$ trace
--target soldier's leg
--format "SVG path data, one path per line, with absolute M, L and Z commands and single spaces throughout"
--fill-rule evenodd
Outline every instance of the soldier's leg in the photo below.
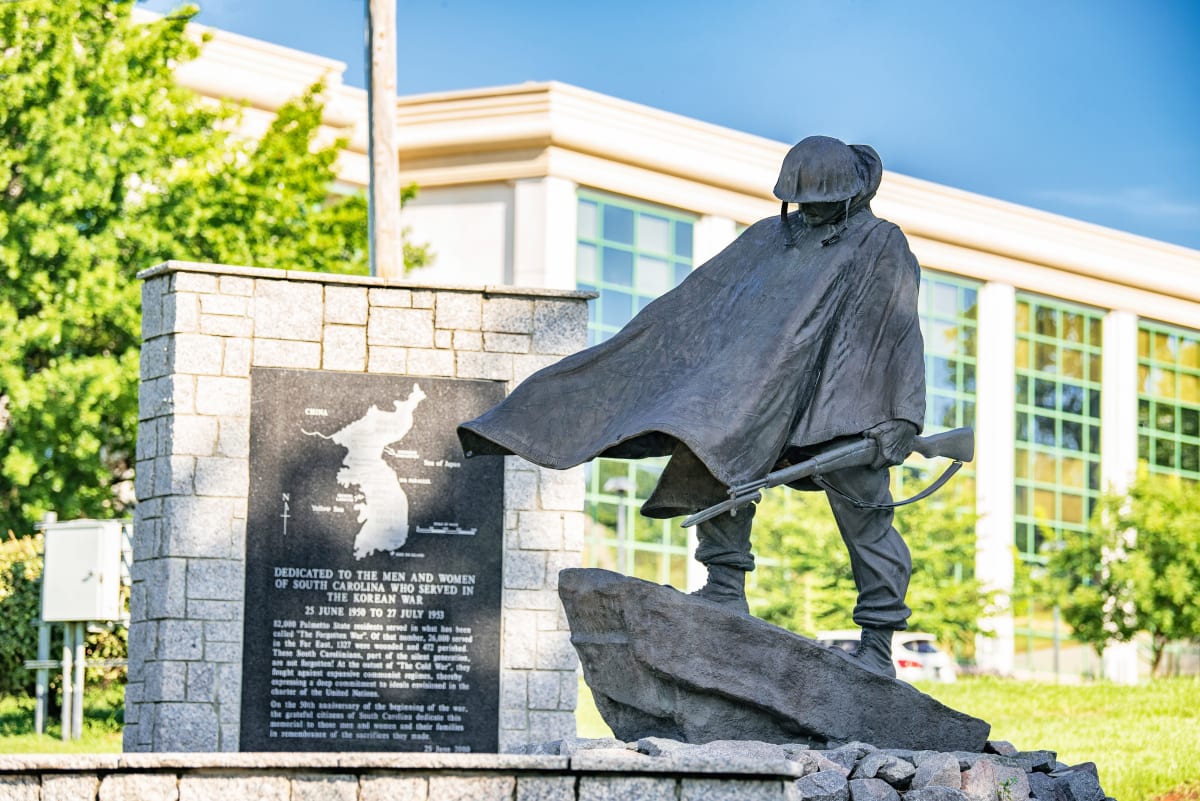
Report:
M 907 546 L 892 524 L 894 515 L 891 509 L 860 508 L 835 493 L 828 492 L 827 496 L 844 542 L 848 550 L 858 595 L 853 617 L 858 626 L 902 631 L 911 612 L 904 601 L 911 575 L 911 558 Z M 888 471 L 862 467 L 842 470 L 825 477 L 829 484 L 852 498 L 875 503 L 891 503 Z
M 737 516 L 726 513 L 699 524 L 697 528 L 698 547 L 695 556 L 708 570 L 707 583 L 695 595 L 721 604 L 736 611 L 748 613 L 748 604 L 745 593 L 745 574 L 754 568 L 754 560 L 750 546 L 751 529 L 755 510 L 753 503 L 737 510 Z

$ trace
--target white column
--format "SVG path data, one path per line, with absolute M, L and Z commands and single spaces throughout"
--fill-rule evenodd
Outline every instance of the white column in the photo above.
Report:
M 736 238 L 736 221 L 730 218 L 712 215 L 706 215 L 699 218 L 695 223 L 693 229 L 693 266 L 699 266 L 717 254 Z
M 576 285 L 577 185 L 570 180 L 552 176 L 514 181 L 513 240 L 513 285 L 560 289 L 574 289 Z
M 1101 399 L 1101 486 L 1104 491 L 1119 493 L 1126 492 L 1136 475 L 1138 438 L 1137 423 L 1137 352 L 1138 318 L 1136 314 L 1121 310 L 1108 312 L 1103 322 L 1102 390 Z M 1102 673 L 1106 679 L 1123 684 L 1135 684 L 1138 679 L 1138 657 L 1136 643 L 1113 642 L 1106 644 L 1102 654 Z
M 977 511 L 976 576 L 984 588 L 998 592 L 997 613 L 980 620 L 982 628 L 993 635 L 977 637 L 976 660 L 980 668 L 1005 674 L 1012 673 L 1014 653 L 1013 619 L 1010 598 L 1014 582 L 1015 390 L 1015 327 L 1016 305 L 1015 290 L 1011 285 L 989 283 L 981 287 L 978 298 L 976 435 L 977 439 L 976 470 Z

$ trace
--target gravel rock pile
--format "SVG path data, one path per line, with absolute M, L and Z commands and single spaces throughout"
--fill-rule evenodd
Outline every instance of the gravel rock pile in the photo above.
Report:
M 615 739 L 575 738 L 521 748 L 524 753 L 575 757 L 585 752 L 590 762 L 602 757 L 627 761 L 632 770 L 703 770 L 709 772 L 726 765 L 743 771 L 756 762 L 766 769 L 783 767 L 795 775 L 796 801 L 1111 801 L 1101 787 L 1095 763 L 1089 762 L 1071 766 L 1057 760 L 1057 753 L 1048 750 L 1020 751 L 1005 741 L 989 741 L 983 753 L 922 751 L 891 748 L 882 749 L 859 741 L 823 751 L 805 745 L 768 743 L 757 741 L 719 741 L 698 745 L 650 736 L 628 744 Z

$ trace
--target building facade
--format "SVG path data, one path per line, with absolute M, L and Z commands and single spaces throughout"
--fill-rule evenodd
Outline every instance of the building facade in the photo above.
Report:
M 1081 535 L 1102 491 L 1125 487 L 1142 459 L 1152 472 L 1200 479 L 1200 252 L 1104 228 L 886 171 L 873 209 L 902 228 L 923 269 L 921 299 L 928 386 L 927 430 L 975 425 L 978 445 L 971 483 L 978 517 L 976 575 L 1001 592 L 1012 591 L 1016 559 L 1037 564 L 1045 540 Z M 401 179 L 418 183 L 421 194 L 403 212 L 414 240 L 429 242 L 437 260 L 415 277 L 422 281 L 594 290 L 589 337 L 596 343 L 615 331 L 643 307 L 733 240 L 744 227 L 779 210 L 771 192 L 782 157 L 790 146 L 552 81 L 396 98 Z M 217 31 L 199 60 L 180 69 L 181 81 L 206 95 L 248 102 L 243 125 L 250 136 L 263 129 L 277 106 L 320 77 L 326 80 L 329 135 L 350 132 L 350 146 L 338 166 L 344 191 L 358 191 L 367 185 L 366 93 L 339 84 L 340 63 Z M 587 562 L 684 588 L 700 580 L 687 534 L 675 521 L 650 521 L 636 514 L 662 464 L 599 460 L 587 470 Z M 1048 642 L 1048 610 L 1015 609 L 988 621 L 996 636 L 979 641 L 979 665 L 1005 673 L 1040 668 Z M 1132 670 L 1129 650 L 1109 671 Z

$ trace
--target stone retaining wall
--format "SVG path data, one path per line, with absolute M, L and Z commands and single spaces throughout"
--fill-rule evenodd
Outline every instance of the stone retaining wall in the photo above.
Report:
M 0 756 L 0 801 L 203 801 L 216 798 L 226 801 L 490 801 L 741 801 L 781 801 L 794 798 L 794 773 L 785 766 L 713 766 L 680 772 L 632 768 L 622 760 L 615 762 L 581 752 L 571 757 L 498 755 L 354 754 L 173 754 Z
M 173 262 L 143 272 L 143 321 L 129 660 L 124 743 L 126 751 L 238 751 L 252 366 L 497 380 L 511 388 L 530 373 L 585 346 L 588 293 L 416 285 L 373 278 Z M 499 748 L 574 735 L 577 661 L 556 593 L 559 569 L 580 564 L 583 528 L 583 481 L 579 471 L 548 471 L 511 456 L 505 464 L 505 536 Z

